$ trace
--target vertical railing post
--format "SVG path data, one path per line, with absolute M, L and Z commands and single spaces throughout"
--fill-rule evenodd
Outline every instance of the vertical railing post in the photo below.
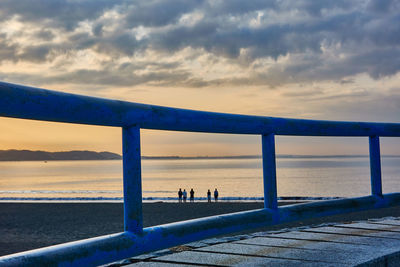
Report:
M 275 141 L 274 134 L 273 133 L 269 134 L 262 134 L 262 151 L 263 173 L 264 195 L 264 207 L 271 209 L 277 209 L 277 196 L 276 173 L 276 169 L 275 146 Z
M 139 234 L 143 231 L 142 201 L 141 174 L 141 163 L 140 140 L 140 128 L 136 126 L 126 127 L 122 128 L 123 154 L 123 180 L 124 202 L 124 230 Z
M 370 136 L 369 139 L 369 150 L 370 162 L 371 184 L 371 189 L 372 195 L 381 196 L 382 196 L 382 191 L 381 170 L 381 162 L 380 151 L 379 136 Z

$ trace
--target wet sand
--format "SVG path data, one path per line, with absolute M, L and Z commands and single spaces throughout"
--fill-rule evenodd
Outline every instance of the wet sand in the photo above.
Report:
M 123 231 L 123 208 L 122 203 L 0 203 L 0 255 L 4 255 L 47 246 Z M 236 202 L 226 203 L 188 203 L 184 204 L 174 203 L 143 203 L 144 227 L 214 215 L 261 208 L 264 204 L 259 202 L 243 203 Z M 263 231 L 307 225 L 320 224 L 326 222 L 344 222 L 391 216 L 400 216 L 400 207 L 371 211 L 367 211 L 307 220 L 303 221 L 258 229 Z

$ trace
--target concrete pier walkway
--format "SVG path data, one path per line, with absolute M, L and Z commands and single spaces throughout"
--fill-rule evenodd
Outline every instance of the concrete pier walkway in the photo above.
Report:
M 128 259 L 117 264 L 121 266 L 137 267 L 142 266 L 266 266 L 400 266 L 400 218 L 387 217 L 387 218 L 342 224 L 327 224 L 316 227 L 307 227 L 287 229 L 271 232 L 260 232 L 247 235 L 241 235 L 230 237 L 215 238 L 192 243 Z

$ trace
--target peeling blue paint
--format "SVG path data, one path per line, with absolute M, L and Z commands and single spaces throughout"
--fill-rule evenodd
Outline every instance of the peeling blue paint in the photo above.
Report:
M 400 204 L 400 193 L 382 195 L 379 137 L 384 136 L 400 137 L 400 124 L 392 123 L 340 122 L 278 118 L 217 113 L 172 108 L 105 99 L 70 94 L 0 82 L 0 116 L 26 119 L 121 127 L 123 136 L 124 216 L 125 232 L 88 239 L 0 257 L 0 266 L 95 266 L 174 246 L 220 235 L 271 225 L 337 214 L 396 206 Z M 209 217 L 156 226 L 143 229 L 140 153 L 140 128 L 150 129 L 218 133 L 247 134 L 261 135 L 262 140 L 265 209 L 255 210 Z M 363 197 L 325 201 L 277 207 L 275 153 L 274 135 L 321 136 L 362 136 L 369 137 L 371 170 L 371 195 Z

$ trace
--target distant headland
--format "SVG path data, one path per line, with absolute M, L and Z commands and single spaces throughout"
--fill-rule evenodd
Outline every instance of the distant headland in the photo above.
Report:
M 109 152 L 99 152 L 83 150 L 66 151 L 58 152 L 37 151 L 25 150 L 0 150 L 0 161 L 41 161 L 64 160 L 118 160 L 122 159 L 121 155 L 115 153 Z

